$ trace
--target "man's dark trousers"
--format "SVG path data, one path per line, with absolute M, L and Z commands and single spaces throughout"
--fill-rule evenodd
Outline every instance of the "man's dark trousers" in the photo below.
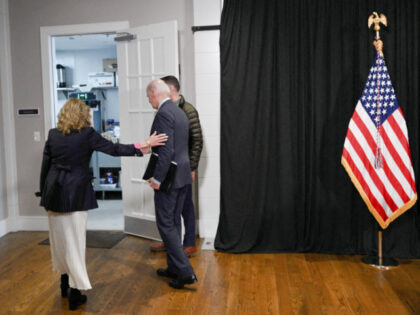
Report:
M 180 188 L 171 188 L 169 192 L 155 191 L 155 197 L 156 221 L 159 232 L 167 250 L 167 260 L 168 270 L 176 274 L 181 278 L 186 278 L 194 275 L 192 267 L 184 251 L 181 240 L 181 214 L 184 204 L 187 189 L 187 185 Z
M 190 184 L 186 186 L 186 195 L 182 213 L 183 221 L 184 219 L 185 233 L 183 243 L 184 246 L 195 246 L 195 238 L 196 240 L 195 227 L 196 224 L 195 219 L 195 212 L 194 205 L 192 199 L 192 185 Z

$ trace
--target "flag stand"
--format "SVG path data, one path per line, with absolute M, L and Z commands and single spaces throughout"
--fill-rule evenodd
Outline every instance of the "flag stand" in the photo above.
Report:
M 382 229 L 378 224 L 378 247 L 377 256 L 369 255 L 361 259 L 363 263 L 376 267 L 379 269 L 387 269 L 390 267 L 398 266 L 398 262 L 394 259 L 390 257 L 383 257 L 382 242 Z M 383 43 L 380 39 L 379 30 L 380 32 L 380 22 L 387 27 L 387 21 L 386 16 L 382 14 L 378 15 L 377 12 L 373 12 L 373 14 L 369 17 L 368 22 L 368 27 L 369 29 L 373 23 L 376 34 L 375 39 L 373 43 L 377 51 L 377 56 L 383 56 Z M 377 145 L 377 150 L 374 164 L 376 168 L 382 168 L 382 156 L 379 144 L 380 134 L 379 135 L 380 130 L 377 124 L 378 136 L 376 143 Z M 377 121 L 378 123 L 380 120 L 380 113 L 379 109 L 380 105 L 379 90 L 379 71 L 378 76 L 377 89 L 378 93 L 377 100 L 377 108 L 378 112 Z
M 390 267 L 394 267 L 399 265 L 399 264 L 394 258 L 388 257 L 383 257 L 382 244 L 382 230 L 379 226 L 378 231 L 378 254 L 377 256 L 369 255 L 365 257 L 362 258 L 362 262 L 369 265 L 373 266 L 379 269 L 389 269 Z

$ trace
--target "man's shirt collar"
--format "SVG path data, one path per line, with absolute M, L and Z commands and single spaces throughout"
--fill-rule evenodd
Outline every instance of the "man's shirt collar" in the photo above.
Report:
M 162 105 L 168 100 L 170 100 L 170 98 L 168 97 L 163 100 L 162 101 L 158 106 L 158 111 Z

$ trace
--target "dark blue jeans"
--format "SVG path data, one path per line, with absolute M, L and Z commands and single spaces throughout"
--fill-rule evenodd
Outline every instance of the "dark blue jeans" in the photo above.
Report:
M 195 217 L 195 211 L 193 202 L 192 197 L 192 184 L 186 186 L 186 194 L 183 208 L 182 213 L 183 221 L 184 219 L 185 233 L 183 242 L 183 246 L 195 246 L 196 235 L 195 231 L 195 224 L 196 226 Z

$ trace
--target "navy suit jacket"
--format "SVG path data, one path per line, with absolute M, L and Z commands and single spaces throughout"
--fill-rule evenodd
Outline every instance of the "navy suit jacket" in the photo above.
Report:
M 157 131 L 158 134 L 162 133 L 166 133 L 168 137 L 168 140 L 164 146 L 155 147 L 151 150 L 159 155 L 157 164 L 154 171 L 153 178 L 162 183 L 165 178 L 172 160 L 177 163 L 177 168 L 172 187 L 179 188 L 192 183 L 188 151 L 189 131 L 189 122 L 187 117 L 183 111 L 174 103 L 170 100 L 166 100 L 159 108 L 152 125 L 151 132 Z

